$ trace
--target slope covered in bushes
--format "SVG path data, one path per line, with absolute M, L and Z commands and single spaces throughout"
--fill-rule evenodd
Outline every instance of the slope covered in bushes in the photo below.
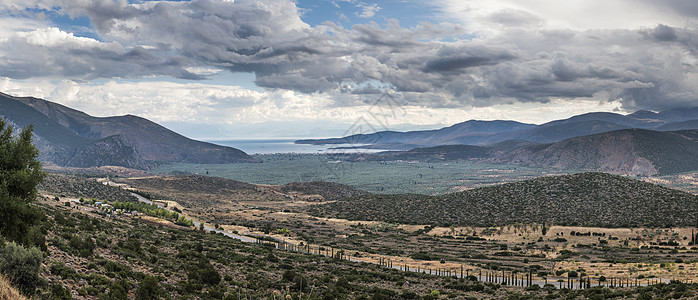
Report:
M 581 173 L 572 175 L 550 176 L 438 196 L 406 195 L 367 195 L 344 199 L 336 202 L 312 207 L 309 212 L 318 215 L 328 215 L 355 220 L 376 220 L 415 224 L 452 225 L 476 225 L 480 226 L 508 224 L 519 222 L 611 227 L 644 226 L 679 226 L 695 224 L 698 213 L 698 196 L 641 181 L 604 173 Z

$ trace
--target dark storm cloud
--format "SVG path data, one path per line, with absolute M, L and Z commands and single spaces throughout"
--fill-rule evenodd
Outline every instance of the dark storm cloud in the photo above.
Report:
M 659 41 L 676 41 L 677 37 L 675 29 L 671 27 L 661 24 L 660 23 L 657 27 L 650 31 L 650 36 Z
M 494 65 L 502 61 L 514 59 L 516 57 L 511 54 L 500 54 L 494 53 L 487 56 L 460 54 L 453 55 L 446 57 L 441 57 L 428 61 L 422 70 L 425 72 L 438 72 L 442 73 L 453 72 L 460 72 L 464 71 L 463 69 L 479 66 Z
M 334 94 L 337 106 L 357 104 L 352 95 L 379 94 L 385 86 L 402 93 L 407 103 L 433 107 L 484 106 L 515 101 L 547 102 L 552 99 L 572 99 L 596 96 L 620 101 L 629 109 L 660 109 L 695 101 L 698 89 L 695 83 L 698 77 L 697 60 L 698 37 L 695 28 L 677 28 L 661 24 L 648 29 L 634 30 L 619 29 L 578 31 L 562 29 L 542 29 L 543 19 L 526 11 L 504 10 L 489 15 L 489 20 L 502 28 L 490 36 L 473 36 L 450 24 L 426 24 L 413 28 L 404 28 L 394 19 L 383 27 L 375 23 L 359 24 L 347 29 L 330 22 L 312 27 L 302 21 L 295 3 L 287 0 L 240 0 L 233 2 L 202 0 L 190 2 L 146 2 L 132 6 L 125 1 L 78 1 L 46 0 L 45 4 L 67 14 L 89 16 L 105 42 L 94 44 L 68 37 L 60 43 L 32 43 L 29 36 L 17 36 L 1 45 L 0 75 L 17 78 L 51 75 L 60 75 L 81 78 L 116 78 L 167 75 L 188 79 L 201 79 L 205 76 L 193 73 L 187 67 L 204 66 L 256 74 L 256 84 L 262 87 L 285 89 L 308 93 L 323 92 Z M 671 9 L 685 9 L 685 14 L 692 14 L 696 2 L 670 1 Z

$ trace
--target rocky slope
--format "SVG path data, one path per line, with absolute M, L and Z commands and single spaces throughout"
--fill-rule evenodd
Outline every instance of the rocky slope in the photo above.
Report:
M 14 124 L 18 128 L 33 124 L 36 144 L 41 154 L 40 160 L 51 162 L 61 166 L 86 167 L 113 165 L 139 169 L 146 169 L 152 166 L 154 162 L 218 163 L 260 162 L 260 161 L 237 149 L 193 140 L 180 135 L 146 119 L 131 115 L 100 118 L 45 100 L 33 98 L 14 97 L 0 93 L 0 116 Z

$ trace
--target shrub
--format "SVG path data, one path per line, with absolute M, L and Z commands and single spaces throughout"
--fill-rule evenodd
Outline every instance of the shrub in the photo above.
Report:
M 208 260 L 203 259 L 199 259 L 198 263 L 194 265 L 189 267 L 188 274 L 189 279 L 196 282 L 212 286 L 218 284 L 221 280 L 221 276 L 217 270 L 212 266 Z
M 39 274 L 43 258 L 43 254 L 37 247 L 25 248 L 11 241 L 0 250 L 0 272 L 8 276 L 13 284 L 14 284 L 20 289 L 22 293 L 29 295 L 34 294 L 37 288 L 44 286 L 46 282 Z
M 156 299 L 160 297 L 161 291 L 159 284 L 159 282 L 157 278 L 149 275 L 145 275 L 141 280 L 138 285 L 136 292 L 136 299 L 141 299 L 145 300 L 150 299 Z
M 59 284 L 52 284 L 50 287 L 50 297 L 51 299 L 64 300 L 71 300 L 72 296 L 69 289 Z

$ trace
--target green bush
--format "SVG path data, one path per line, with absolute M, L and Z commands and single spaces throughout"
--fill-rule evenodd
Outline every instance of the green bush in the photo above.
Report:
M 221 276 L 217 270 L 212 266 L 208 260 L 204 259 L 199 259 L 198 263 L 189 267 L 188 270 L 188 277 L 191 281 L 212 286 L 218 284 L 221 280 Z
M 71 300 L 72 298 L 71 294 L 69 289 L 59 284 L 52 284 L 50 287 L 50 297 L 51 299 L 64 300 Z
M 141 281 L 139 282 L 138 287 L 136 291 L 136 299 L 141 299 L 145 300 L 152 299 L 156 299 L 160 297 L 161 291 L 158 280 L 156 277 L 145 275 Z
M 26 248 L 11 241 L 0 250 L 0 271 L 12 280 L 10 281 L 15 284 L 24 294 L 31 295 L 35 293 L 36 289 L 46 285 L 46 280 L 40 277 L 39 273 L 41 268 L 41 264 L 44 258 L 42 251 L 35 247 Z

